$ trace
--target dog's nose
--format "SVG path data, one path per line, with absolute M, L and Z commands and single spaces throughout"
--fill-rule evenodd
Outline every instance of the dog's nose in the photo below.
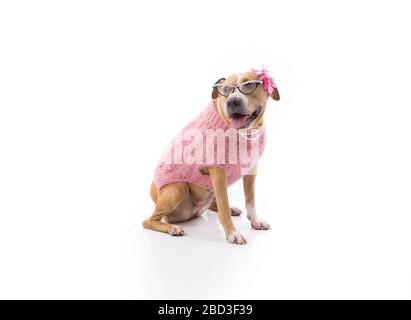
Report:
M 234 97 L 227 100 L 227 107 L 233 110 L 237 108 L 241 107 L 243 100 L 241 98 L 237 97 Z
M 241 114 L 246 114 L 247 112 L 247 100 L 240 96 L 232 96 L 227 100 L 226 105 L 226 109 L 229 116 L 236 113 Z

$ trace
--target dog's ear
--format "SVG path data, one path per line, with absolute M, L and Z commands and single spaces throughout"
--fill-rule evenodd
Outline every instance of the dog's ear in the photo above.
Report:
M 274 88 L 274 89 L 270 96 L 275 100 L 278 101 L 280 100 L 280 96 L 279 93 L 278 88 Z
M 218 97 L 218 93 L 216 89 L 217 88 L 213 88 L 212 93 L 212 99 L 216 99 Z M 220 82 L 225 80 L 225 78 L 220 78 L 219 80 L 214 83 L 215 84 L 219 84 Z

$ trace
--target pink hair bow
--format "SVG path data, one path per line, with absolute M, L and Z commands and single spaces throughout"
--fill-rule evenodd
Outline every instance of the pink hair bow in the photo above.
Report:
M 252 72 L 256 72 L 259 76 L 262 82 L 264 90 L 266 91 L 268 95 L 271 95 L 273 91 L 277 88 L 272 77 L 269 75 L 269 71 L 264 65 L 261 70 L 251 69 Z

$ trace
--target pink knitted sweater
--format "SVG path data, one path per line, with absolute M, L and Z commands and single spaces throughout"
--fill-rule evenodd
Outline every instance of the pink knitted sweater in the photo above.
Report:
M 205 167 L 219 167 L 225 169 L 227 174 L 227 183 L 230 185 L 245 175 L 251 169 L 255 166 L 264 150 L 265 142 L 265 131 L 264 127 L 250 134 L 244 131 L 234 129 L 229 127 L 225 121 L 217 111 L 214 101 L 211 101 L 206 109 L 185 126 L 181 132 L 174 138 L 166 151 L 163 155 L 155 171 L 154 183 L 159 190 L 166 185 L 178 182 L 188 182 L 196 184 L 208 190 L 212 189 L 211 179 L 209 175 L 203 174 L 201 169 Z

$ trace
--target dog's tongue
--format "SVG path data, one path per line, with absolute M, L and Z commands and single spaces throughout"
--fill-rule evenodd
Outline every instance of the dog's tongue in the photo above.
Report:
M 238 129 L 244 127 L 246 123 L 248 116 L 246 115 L 242 115 L 244 116 L 240 116 L 232 117 L 231 120 L 231 124 L 232 128 Z

